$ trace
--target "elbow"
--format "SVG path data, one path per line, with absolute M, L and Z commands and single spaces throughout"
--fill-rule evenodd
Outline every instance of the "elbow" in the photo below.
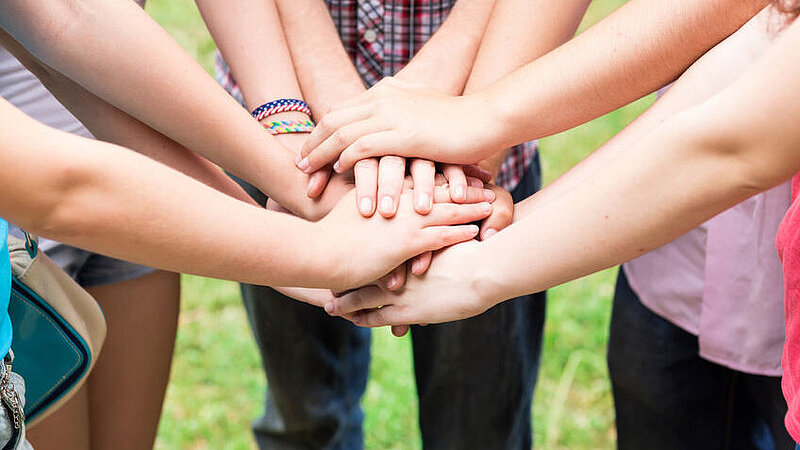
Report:
M 88 232 L 101 221 L 101 195 L 104 190 L 100 184 L 102 177 L 93 163 L 80 159 L 70 159 L 42 172 L 42 181 L 34 195 L 36 207 L 29 216 L 24 226 L 37 234 L 69 243 L 75 237 Z
M 755 124 L 746 120 L 727 120 L 719 115 L 708 116 L 701 107 L 678 114 L 676 118 L 683 122 L 683 128 L 691 145 L 689 150 L 695 153 L 696 160 L 701 164 L 708 162 L 712 168 L 708 173 L 713 175 L 720 183 L 724 183 L 743 199 L 767 190 L 791 178 L 800 168 L 800 158 L 794 158 L 796 146 L 777 130 Z M 712 121 L 709 117 L 716 117 Z
M 3 20 L 3 28 L 32 54 L 49 65 L 66 49 L 77 46 L 83 42 L 78 34 L 86 30 L 91 20 L 99 20 L 99 14 L 90 3 L 83 0 L 55 0 L 46 2 L 32 2 L 26 1 L 18 2 L 15 8 L 2 11 L 9 21 Z

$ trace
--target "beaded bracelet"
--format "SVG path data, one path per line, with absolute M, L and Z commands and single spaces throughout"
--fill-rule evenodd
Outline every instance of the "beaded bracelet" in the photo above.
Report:
M 262 124 L 271 135 L 293 133 L 309 133 L 313 131 L 315 124 L 311 119 L 303 121 L 298 120 L 286 121 L 274 121 Z
M 252 111 L 252 115 L 258 122 L 269 116 L 277 113 L 291 111 L 296 111 L 311 116 L 311 111 L 307 104 L 303 101 L 298 99 L 279 99 L 263 104 Z

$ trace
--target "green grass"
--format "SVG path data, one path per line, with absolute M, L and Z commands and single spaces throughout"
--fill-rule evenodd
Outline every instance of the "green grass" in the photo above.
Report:
M 254 449 L 248 423 L 260 412 L 266 388 L 257 350 L 251 336 L 240 301 L 237 286 L 233 283 L 185 276 L 180 325 L 172 374 L 156 446 L 160 449 Z M 534 404 L 535 447 L 542 448 L 597 449 L 614 447 L 613 407 L 605 362 L 608 323 L 616 269 L 612 269 L 550 290 L 542 364 Z M 409 338 L 396 339 L 386 330 L 375 330 L 373 342 L 373 357 L 369 383 L 364 401 L 366 445 L 372 449 L 420 449 L 414 380 Z M 647 98 L 575 129 L 543 140 L 541 150 L 546 182 L 551 181 L 599 146 L 645 109 L 653 99 Z M 213 45 L 191 0 L 150 0 L 148 10 L 208 71 L 212 66 Z M 623 0 L 595 0 L 581 29 L 615 10 Z

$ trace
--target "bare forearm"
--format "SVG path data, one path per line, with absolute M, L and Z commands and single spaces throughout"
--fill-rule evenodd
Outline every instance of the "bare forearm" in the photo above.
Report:
M 612 110 L 651 92 L 673 80 L 706 51 L 736 30 L 767 4 L 767 0 L 714 0 L 707 2 L 684 0 L 632 0 L 601 22 L 557 49 L 516 71 L 480 93 L 481 97 L 490 99 L 497 108 L 495 115 L 502 118 L 499 122 L 509 124 L 497 137 L 506 146 L 563 131 Z
M 588 5 L 591 0 L 573 0 L 558 2 L 543 0 L 499 0 L 495 6 L 464 92 L 468 94 L 484 88 L 529 62 L 534 60 L 547 53 L 572 38 Z M 480 164 L 496 177 L 509 151 L 500 150 Z
M 43 127 L 4 103 L 0 107 L 4 121 L 2 162 L 5 175 L 0 181 L 0 191 L 25 193 L 22 195 L 4 195 L 0 201 L 2 216 L 31 231 L 75 245 L 121 258 L 170 270 L 264 284 L 307 284 L 322 281 L 321 262 L 299 248 L 314 232 L 305 221 L 248 205 L 217 192 L 179 173 L 125 149 L 106 143 L 84 139 Z M 306 235 L 304 239 L 293 239 L 301 233 Z
M 215 165 L 92 94 L 71 80 L 41 63 L 5 33 L 0 30 L 0 42 L 19 60 L 46 85 L 47 89 L 81 121 L 96 138 L 130 148 L 161 163 L 165 164 L 226 194 L 251 204 L 251 198 Z
M 800 171 L 800 161 L 796 149 L 800 142 L 796 119 L 800 114 L 800 105 L 785 93 L 800 89 L 800 65 L 791 57 L 800 39 L 800 25 L 795 24 L 745 74 L 719 93 L 698 105 L 677 114 L 652 130 L 634 144 L 626 146 L 598 166 L 594 176 L 587 177 L 552 200 L 539 202 L 533 197 L 527 216 L 485 243 L 484 265 L 498 277 L 494 292 L 505 298 L 514 297 L 518 288 L 531 293 L 630 259 L 672 240 L 684 232 L 752 195 L 770 188 Z M 536 255 L 529 270 L 514 269 L 509 254 Z
M 316 119 L 320 119 L 333 104 L 353 97 L 364 91 L 365 87 L 345 50 L 324 2 L 317 0 L 275 0 L 292 57 L 300 86 L 307 102 L 311 107 Z
M 44 3 L 16 1 L 7 2 L 0 17 L 1 26 L 35 56 L 49 66 L 75 80 L 89 91 L 169 137 L 256 185 L 272 196 L 281 198 L 284 184 L 291 182 L 286 169 L 292 166 L 293 156 L 275 140 L 266 135 L 259 125 L 229 96 L 153 21 L 135 3 L 125 0 L 81 0 L 76 2 L 51 2 Z
M 302 98 L 290 55 L 274 2 L 270 0 L 248 0 L 232 2 L 222 2 L 214 0 L 197 0 L 196 2 L 217 45 L 236 78 L 249 109 L 253 109 L 266 102 L 281 98 Z
M 404 68 L 396 74 L 397 78 L 430 86 L 453 95 L 462 94 L 475 61 L 495 0 L 459 0 L 453 7 L 447 18 L 441 26 Z
M 587 7 L 591 0 L 570 0 L 559 2 L 553 2 L 545 0 L 497 0 L 493 10 L 465 89 L 466 94 L 485 88 L 513 71 L 551 51 L 572 38 Z
M 548 189 L 536 198 L 535 203 L 558 200 L 562 193 L 578 186 L 593 177 L 603 177 L 602 168 L 619 153 L 634 145 L 644 136 L 673 115 L 703 102 L 724 89 L 741 76 L 770 48 L 772 41 L 776 36 L 775 25 L 770 26 L 768 22 L 771 15 L 770 8 L 766 8 L 735 33 L 704 55 L 687 70 L 654 105 L 590 156 L 579 163 L 566 174 L 548 186 Z M 518 219 L 527 215 L 533 202 L 523 202 L 516 206 L 515 217 Z

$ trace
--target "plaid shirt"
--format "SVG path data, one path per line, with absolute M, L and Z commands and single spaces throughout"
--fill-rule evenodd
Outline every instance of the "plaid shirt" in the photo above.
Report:
M 392 76 L 402 68 L 425 43 L 445 20 L 456 0 L 325 0 L 344 47 L 365 83 L 370 87 L 386 76 Z M 538 146 L 535 141 L 513 147 L 503 164 L 497 179 L 497 184 L 509 191 L 515 188 L 530 166 Z M 216 63 L 216 74 L 218 80 L 228 92 L 244 104 L 242 95 L 227 65 L 217 52 Z

